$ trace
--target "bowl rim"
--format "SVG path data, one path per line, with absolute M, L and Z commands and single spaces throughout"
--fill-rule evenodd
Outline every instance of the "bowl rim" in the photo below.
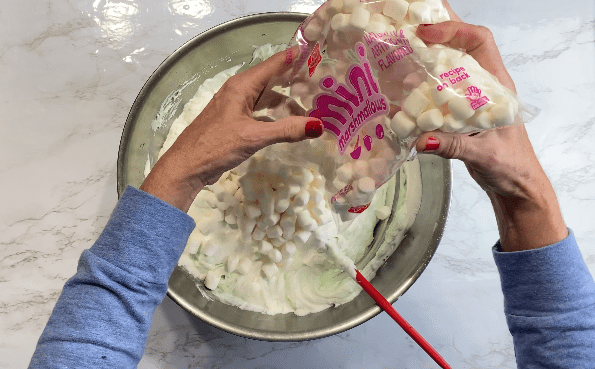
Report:
M 145 83 L 136 98 L 126 120 L 119 146 L 117 165 L 117 189 L 118 195 L 122 194 L 126 186 L 124 179 L 124 172 L 128 138 L 133 134 L 133 125 L 139 114 L 142 106 L 139 102 L 145 100 L 154 87 L 159 81 L 159 77 L 171 69 L 176 62 L 192 50 L 193 46 L 209 40 L 231 29 L 256 22 L 269 20 L 273 18 L 277 21 L 304 21 L 310 14 L 294 12 L 266 12 L 244 16 L 230 20 L 210 28 L 193 37 L 177 49 L 160 64 Z M 187 313 L 219 329 L 238 336 L 259 340 L 287 342 L 304 341 L 328 337 L 351 329 L 367 321 L 382 312 L 381 308 L 377 305 L 368 308 L 357 315 L 333 327 L 304 332 L 280 333 L 240 327 L 221 320 L 191 305 L 181 296 L 176 293 L 168 284 L 167 295 Z M 433 257 L 443 235 L 446 215 L 439 226 L 435 228 L 431 241 L 435 246 L 427 251 L 419 267 L 403 285 L 385 298 L 392 304 L 409 289 L 425 269 Z M 447 215 L 451 206 L 452 186 L 452 167 L 449 160 L 445 160 L 444 173 L 446 175 L 444 193 L 445 197 L 444 208 Z

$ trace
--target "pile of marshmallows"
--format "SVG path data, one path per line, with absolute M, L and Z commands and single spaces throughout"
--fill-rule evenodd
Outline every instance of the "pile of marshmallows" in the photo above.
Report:
M 436 44 L 429 47 L 415 35 L 416 26 L 420 24 L 432 24 L 450 20 L 448 13 L 440 0 L 387 0 L 374 3 L 363 3 L 358 0 L 328 0 L 324 9 L 320 9 L 305 27 L 303 34 L 310 43 L 325 37 L 331 45 L 339 45 L 338 40 L 361 40 L 364 32 L 375 33 L 379 38 L 384 33 L 402 34 L 410 41 L 420 68 L 404 77 L 403 84 L 406 96 L 395 104 L 400 106 L 401 110 L 393 116 L 388 125 L 401 139 L 418 136 L 423 132 L 435 130 L 466 133 L 513 124 L 520 105 L 513 92 L 501 86 L 496 78 L 484 69 L 470 56 L 462 52 Z M 486 99 L 487 102 L 480 107 L 472 108 L 471 98 Z M 399 68 L 398 64 L 392 68 Z
M 268 278 L 280 271 L 278 267 L 288 265 L 296 250 L 296 244 L 305 244 L 319 227 L 333 221 L 333 216 L 324 199 L 324 180 L 321 175 L 305 168 L 284 165 L 279 161 L 255 156 L 247 162 L 247 169 L 239 167 L 225 174 L 214 184 L 207 187 L 206 201 L 213 209 L 212 219 L 215 223 L 223 221 L 230 225 L 236 225 L 241 233 L 241 240 L 246 243 L 255 242 L 255 251 L 262 254 L 268 258 L 268 262 L 263 263 L 262 270 Z M 227 259 L 227 272 L 237 271 L 242 274 L 247 274 L 253 267 L 250 258 L 240 258 L 234 254 Z M 207 241 L 200 251 L 207 256 L 215 255 L 219 243 Z M 210 289 L 216 288 L 218 282 L 218 274 L 214 273 L 211 279 L 208 272 L 205 281 L 205 286 Z M 208 223 L 197 225 L 202 234 L 206 235 L 215 230 Z
M 241 241 L 247 244 L 254 244 L 254 251 L 261 254 L 266 259 L 261 268 L 265 275 L 270 278 L 279 272 L 279 268 L 289 265 L 296 251 L 296 246 L 302 246 L 313 239 L 312 246 L 318 248 L 325 248 L 325 237 L 319 235 L 317 231 L 325 231 L 320 227 L 333 221 L 333 216 L 324 199 L 325 180 L 321 175 L 307 168 L 286 165 L 278 161 L 255 156 L 243 165 L 225 173 L 215 184 L 208 186 L 204 194 L 206 201 L 212 209 L 210 216 L 212 223 L 196 224 L 203 236 L 218 230 L 212 226 L 223 221 L 241 231 Z M 226 267 L 228 273 L 236 272 L 246 275 L 253 269 L 253 263 L 250 257 L 240 257 L 235 253 L 227 258 Z M 216 268 L 206 273 L 205 286 L 212 290 L 217 287 L 222 274 Z M 358 181 L 361 185 L 360 193 L 373 196 L 375 183 L 370 177 L 363 177 Z M 218 242 L 208 239 L 200 250 L 207 257 L 215 255 L 220 246 Z M 382 206 L 375 210 L 378 219 L 386 219 L 391 213 L 389 206 Z M 339 171 L 340 178 L 352 177 L 351 173 L 345 173 L 347 166 L 343 166 Z M 193 254 L 199 251 L 197 246 L 195 250 L 186 250 Z

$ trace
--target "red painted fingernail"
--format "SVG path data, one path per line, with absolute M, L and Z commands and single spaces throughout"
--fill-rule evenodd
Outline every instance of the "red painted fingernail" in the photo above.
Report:
M 440 143 L 437 139 L 433 137 L 429 137 L 426 142 L 425 149 L 424 147 L 424 152 L 429 151 L 435 151 L 439 149 Z
M 321 121 L 317 120 L 311 120 L 306 123 L 305 128 L 305 135 L 310 138 L 317 138 L 321 136 L 323 132 L 323 125 Z

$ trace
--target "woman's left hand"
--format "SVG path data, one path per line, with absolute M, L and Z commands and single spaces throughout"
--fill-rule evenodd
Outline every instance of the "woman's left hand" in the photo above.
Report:
M 254 120 L 252 115 L 255 104 L 271 78 L 281 74 L 289 66 L 285 63 L 286 51 L 276 54 L 257 65 L 230 78 L 215 95 L 202 112 L 180 135 L 172 146 L 157 162 L 141 186 L 140 189 L 186 212 L 201 189 L 206 185 L 213 184 L 224 172 L 237 166 L 261 149 L 272 144 L 282 142 L 294 142 L 321 136 L 324 128 L 319 120 L 307 117 L 293 116 L 274 122 L 265 122 Z

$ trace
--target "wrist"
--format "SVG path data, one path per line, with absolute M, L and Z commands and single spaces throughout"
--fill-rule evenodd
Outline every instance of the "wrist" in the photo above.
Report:
M 525 192 L 523 196 L 505 196 L 492 193 L 488 195 L 492 203 L 496 216 L 503 251 L 518 251 L 538 248 L 550 245 L 560 241 L 568 236 L 568 230 L 563 220 L 557 199 L 551 184 L 548 182 L 540 186 L 536 186 L 531 190 Z
M 163 156 L 155 165 L 139 189 L 150 194 L 175 207 L 185 212 L 187 212 L 198 193 L 204 186 L 198 178 L 189 178 L 183 169 L 171 164 L 165 164 Z

